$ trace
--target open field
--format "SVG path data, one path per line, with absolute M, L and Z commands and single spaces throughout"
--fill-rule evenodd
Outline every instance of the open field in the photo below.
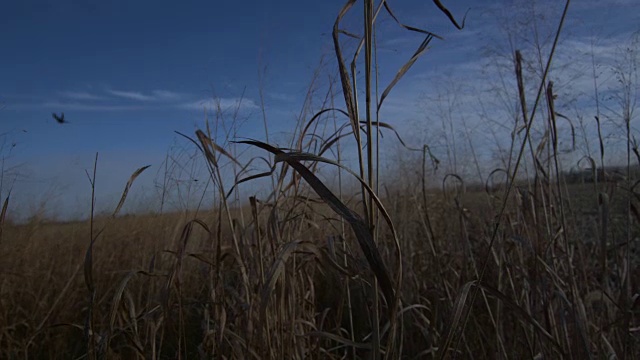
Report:
M 250 206 L 233 213 L 231 221 L 236 227 L 233 235 L 222 213 L 145 215 L 118 217 L 108 225 L 105 218 L 94 221 L 95 228 L 107 227 L 93 247 L 93 285 L 96 296 L 91 300 L 83 275 L 90 230 L 89 221 L 63 224 L 38 222 L 4 227 L 0 260 L 2 312 L 1 358 L 79 358 L 88 351 L 85 330 L 90 308 L 95 351 L 113 358 L 157 358 L 225 356 L 235 358 L 297 356 L 305 358 L 341 357 L 346 350 L 366 357 L 372 318 L 372 276 L 352 235 L 340 229 L 345 224 L 323 206 L 302 201 L 275 210 L 258 203 L 255 216 Z M 593 184 L 570 184 L 565 187 L 565 228 L 561 227 L 558 213 L 545 213 L 554 198 L 529 198 L 529 208 L 520 196 L 512 198 L 492 249 L 488 250 L 499 191 L 490 194 L 480 191 L 459 194 L 457 205 L 453 195 L 434 190 L 428 191 L 426 205 L 422 193 L 399 189 L 383 201 L 396 227 L 403 256 L 402 331 L 403 353 L 428 355 L 442 339 L 455 313 L 464 309 L 459 304 L 460 289 L 474 280 L 484 263 L 488 262 L 480 298 L 471 309 L 460 355 L 520 357 L 534 349 L 553 357 L 563 352 L 590 352 L 598 357 L 623 344 L 614 342 L 623 327 L 638 328 L 639 304 L 633 304 L 625 317 L 621 305 L 626 293 L 640 293 L 640 259 L 637 248 L 631 248 L 628 263 L 624 243 L 627 228 L 637 245 L 638 219 L 626 224 L 622 188 L 612 190 L 609 218 L 598 217 L 598 199 L 593 194 Z M 397 266 L 390 237 L 383 229 L 379 242 L 380 254 L 389 268 Z M 608 225 L 605 250 L 593 239 L 582 242 L 583 236 L 598 235 L 604 220 Z M 638 349 L 638 330 L 630 333 L 629 347 Z M 200 219 L 210 231 L 204 231 L 193 219 Z M 580 304 L 579 313 L 571 304 Z
M 514 118 L 504 120 L 510 136 L 497 166 L 475 163 L 480 180 L 453 170 L 475 171 L 456 163 L 454 145 L 447 159 L 437 159 L 427 144 L 417 149 L 406 145 L 394 127 L 376 118 L 376 110 L 436 37 L 428 31 L 400 25 L 425 37 L 413 56 L 396 72 L 390 85 L 377 87 L 374 2 L 365 0 L 362 34 L 351 68 L 339 38 L 348 35 L 338 25 L 354 4 L 349 1 L 338 15 L 333 32 L 337 70 L 318 113 L 301 112 L 287 148 L 237 137 L 213 119 L 192 134 L 178 134 L 195 150 L 204 170 L 210 202 L 190 211 L 126 214 L 120 212 L 144 166 L 133 172 L 113 213 L 97 216 L 93 205 L 86 221 L 55 222 L 35 215 L 23 223 L 11 221 L 11 196 L 5 197 L 0 218 L 0 359 L 550 359 L 632 359 L 640 357 L 640 226 L 639 153 L 629 108 L 619 120 L 618 149 L 623 142 L 627 152 L 614 160 L 605 144 L 597 115 L 596 145 L 577 155 L 580 171 L 570 174 L 562 169 L 574 166 L 573 159 L 561 150 L 557 123 L 570 122 L 571 150 L 577 153 L 574 124 L 555 109 L 558 96 L 548 76 L 567 8 L 539 62 L 540 71 L 523 74 L 526 61 L 517 49 L 512 56 Z M 391 155 L 380 144 L 380 132 L 401 143 L 403 149 L 416 155 L 390 165 L 381 163 L 382 155 Z M 232 195 L 238 197 L 255 181 L 265 182 L 267 191 L 240 199 L 241 206 L 231 206 Z M 443 17 L 458 29 L 464 28 L 439 1 L 434 1 Z M 238 152 L 243 146 L 261 152 L 246 164 Z M 87 172 L 95 200 L 96 171 Z M 359 68 L 364 68 L 364 84 L 355 84 Z M 335 109 L 334 99 L 344 100 L 344 109 Z M 380 174 L 382 168 L 390 168 L 390 174 Z

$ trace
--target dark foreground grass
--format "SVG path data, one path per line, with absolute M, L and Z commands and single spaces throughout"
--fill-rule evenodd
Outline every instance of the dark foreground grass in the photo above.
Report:
M 199 214 L 209 231 L 196 224 L 184 227 L 192 216 L 176 214 L 118 217 L 94 245 L 94 279 L 96 291 L 92 329 L 96 355 L 112 358 L 201 358 L 218 357 L 247 358 L 339 358 L 343 356 L 369 357 L 371 350 L 373 277 L 352 236 L 340 229 L 340 219 L 302 200 L 290 206 L 282 202 L 277 209 L 256 203 L 257 218 L 250 207 L 242 209 L 247 223 L 240 222 L 240 210 L 232 218 L 236 231 L 225 226 L 217 232 L 219 213 Z M 544 213 L 553 206 L 537 206 L 543 199 L 513 197 L 493 250 L 488 249 L 496 195 L 479 192 L 460 194 L 457 199 L 430 190 L 426 208 L 419 192 L 411 195 L 408 189 L 399 189 L 384 201 L 398 229 L 405 270 L 399 335 L 402 358 L 433 357 L 457 311 L 468 309 L 469 320 L 456 351 L 461 358 L 516 358 L 541 356 L 579 358 L 591 354 L 595 359 L 626 351 L 630 355 L 638 350 L 638 304 L 640 257 L 634 248 L 627 264 L 623 235 L 630 229 L 634 238 L 638 236 L 637 220 L 628 225 L 622 219 L 623 189 L 614 190 L 604 253 L 596 238 L 602 221 L 585 203 L 598 204 L 592 192 L 593 184 L 571 184 L 564 187 L 576 210 L 567 210 L 566 228 L 559 229 L 557 215 Z M 88 353 L 86 322 L 90 301 L 82 270 L 90 223 L 33 223 L 17 226 L 5 226 L 0 260 L 2 309 L 1 358 L 80 358 Z M 460 305 L 460 293 L 477 278 L 479 264 L 488 259 L 489 264 L 479 300 L 471 307 Z M 389 236 L 382 231 L 378 247 L 385 262 L 392 265 L 395 261 Z M 381 316 L 381 338 L 387 337 L 385 315 Z M 568 248 L 560 239 L 560 230 L 568 235 Z M 633 294 L 625 313 L 623 306 L 627 293 Z M 568 283 L 570 275 L 575 278 L 575 289 Z
M 118 216 L 119 205 L 111 217 L 73 223 L 48 223 L 37 219 L 19 226 L 4 222 L 5 205 L 0 222 L 0 359 L 208 359 L 459 358 L 538 359 L 633 358 L 640 353 L 640 304 L 638 240 L 638 194 L 633 177 L 621 177 L 584 184 L 563 177 L 558 158 L 553 86 L 543 74 L 536 99 L 525 100 L 520 52 L 515 53 L 514 72 L 518 82 L 524 128 L 514 129 L 510 166 L 493 171 L 508 175 L 504 185 L 466 190 L 464 180 L 456 174 L 445 175 L 443 190 L 431 189 L 425 163 L 436 160 L 424 146 L 422 164 L 409 164 L 423 174 L 401 172 L 383 187 L 378 178 L 378 130 L 394 132 L 390 125 L 378 121 L 375 110 L 437 35 L 399 24 L 426 37 L 415 52 L 377 99 L 375 90 L 373 24 L 382 9 L 396 19 L 388 6 L 365 2 L 363 37 L 355 57 L 364 57 L 365 103 L 358 102 L 354 69 L 346 66 L 340 41 L 340 21 L 355 3 L 349 1 L 339 14 L 333 33 L 340 80 L 347 110 L 334 110 L 328 99 L 320 113 L 300 122 L 288 150 L 257 141 L 219 144 L 211 127 L 184 136 L 201 152 L 216 193 L 212 211 L 177 214 Z M 239 184 L 263 177 L 271 181 L 271 191 L 264 197 L 251 196 L 244 208 L 232 208 L 227 200 Z M 231 150 L 241 145 L 262 149 L 270 170 L 262 173 L 247 173 Z M 357 142 L 357 165 L 353 172 L 341 165 L 340 141 L 349 135 Z M 319 179 L 318 163 L 339 167 L 338 185 L 330 187 Z M 548 124 L 545 139 L 535 141 L 528 135 L 538 116 Z M 344 126 L 335 122 L 329 136 L 318 130 L 335 119 L 328 114 L 344 116 Z M 341 187 L 342 178 L 356 179 L 357 190 L 349 193 Z M 433 1 L 454 26 L 463 28 L 439 1 Z M 234 173 L 234 187 L 225 187 L 228 173 Z M 337 161 L 325 158 L 335 148 Z M 527 177 L 522 175 L 525 164 L 532 165 Z M 547 62 L 547 71 L 555 49 L 555 42 Z

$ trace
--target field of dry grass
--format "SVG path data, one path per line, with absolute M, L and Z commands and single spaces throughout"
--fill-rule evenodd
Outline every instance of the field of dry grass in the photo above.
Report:
M 231 219 L 235 232 L 221 213 L 142 215 L 119 217 L 107 224 L 105 219 L 95 221 L 94 227 L 107 226 L 93 248 L 93 284 L 96 294 L 91 300 L 83 274 L 90 230 L 89 221 L 65 224 L 36 222 L 4 227 L 0 260 L 2 310 L 0 314 L 2 358 L 82 358 L 93 344 L 95 353 L 111 358 L 206 358 L 213 356 L 240 358 L 327 358 L 347 356 L 367 357 L 371 350 L 373 284 L 375 280 L 351 232 L 342 228 L 345 224 L 320 205 L 303 200 L 290 204 L 283 198 L 277 208 L 262 204 L 235 211 Z M 629 328 L 628 351 L 637 351 L 638 304 L 628 304 L 628 316 L 623 316 L 624 295 L 640 293 L 640 255 L 632 248 L 630 262 L 625 258 L 625 246 L 614 246 L 629 226 L 637 238 L 637 219 L 627 226 L 623 221 L 596 218 L 583 222 L 592 212 L 587 203 L 597 204 L 592 191 L 594 184 L 570 184 L 562 188 L 567 192 L 566 227 L 560 226 L 559 213 L 547 213 L 556 203 L 552 197 L 529 198 L 513 197 L 494 244 L 489 250 L 499 193 L 471 192 L 454 195 L 435 190 L 428 191 L 426 204 L 421 193 L 400 188 L 383 200 L 396 228 L 401 247 L 404 272 L 398 325 L 403 357 L 432 357 L 456 317 L 470 311 L 459 349 L 459 356 L 516 358 L 539 354 L 580 358 L 589 353 L 598 358 L 624 349 L 624 330 Z M 377 245 L 388 270 L 397 267 L 392 235 L 382 229 Z M 463 302 L 462 291 L 470 291 L 485 263 L 487 267 L 478 301 L 472 306 Z M 598 233 L 603 221 L 609 221 L 606 252 L 594 241 L 580 241 L 581 234 Z M 625 198 L 615 189 L 609 219 L 619 219 Z M 381 301 L 381 341 L 388 341 L 387 304 Z M 86 334 L 90 306 L 92 336 Z M 603 258 L 607 271 L 601 269 Z
M 396 359 L 449 358 L 542 359 L 633 358 L 640 354 L 640 195 L 632 178 L 582 183 L 566 180 L 560 169 L 552 124 L 544 139 L 534 141 L 529 134 L 533 121 L 555 122 L 553 85 L 543 75 L 536 100 L 520 95 L 524 127 L 513 140 L 513 161 L 503 171 L 509 180 L 498 186 L 466 186 L 459 175 L 446 175 L 441 188 L 429 181 L 434 161 L 425 145 L 416 173 L 400 173 L 384 187 L 377 181 L 378 150 L 376 129 L 393 132 L 392 126 L 379 122 L 370 110 L 381 105 L 393 84 L 377 98 L 360 101 L 339 43 L 339 21 L 352 6 L 351 1 L 339 14 L 333 36 L 346 110 L 327 109 L 308 119 L 301 119 L 288 150 L 257 141 L 218 144 L 210 127 L 185 136 L 200 150 L 217 194 L 210 210 L 178 213 L 119 215 L 120 205 L 111 216 L 91 217 L 88 221 L 53 223 L 36 218 L 22 225 L 5 222 L 6 202 L 0 221 L 0 359 Z M 224 181 L 231 168 L 237 176 L 234 185 L 261 178 L 272 181 L 269 196 L 251 196 L 243 207 L 232 207 L 226 199 L 235 191 Z M 361 90 L 372 96 L 372 38 L 375 8 L 366 0 L 362 55 L 368 80 Z M 259 148 L 270 162 L 271 172 L 249 175 L 232 150 L 237 145 Z M 358 163 L 352 172 L 340 164 L 339 140 L 348 136 L 356 142 Z M 328 135 L 317 130 L 330 112 L 344 116 L 345 125 Z M 317 164 L 329 164 L 339 167 L 337 186 L 321 182 Z M 426 39 L 396 76 L 399 81 L 435 35 L 419 29 Z M 522 83 L 521 55 L 515 53 L 514 76 Z M 341 187 L 342 178 L 357 179 L 355 191 L 346 191 Z M 529 177 L 522 177 L 523 163 L 534 164 Z M 336 148 L 338 159 L 327 159 L 328 150 Z M 457 22 L 443 6 L 442 11 L 456 27 Z M 142 168 L 131 176 L 127 189 L 141 172 Z

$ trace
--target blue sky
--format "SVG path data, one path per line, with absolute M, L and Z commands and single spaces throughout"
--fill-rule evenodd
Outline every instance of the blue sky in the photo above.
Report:
M 153 169 L 141 176 L 140 193 L 151 189 L 167 153 L 177 140 L 174 130 L 190 135 L 205 123 L 204 108 L 211 107 L 211 99 L 217 98 L 226 109 L 237 105 L 242 95 L 240 136 L 264 139 L 259 91 L 262 86 L 270 132 L 282 142 L 292 130 L 303 103 L 304 96 L 321 59 L 325 57 L 318 87 L 326 86 L 326 77 L 336 72 L 330 33 L 336 16 L 344 1 L 256 1 L 234 2 L 198 1 L 27 1 L 3 3 L 0 19 L 0 130 L 4 168 L 14 167 L 21 176 L 14 182 L 6 175 L 2 196 L 12 183 L 17 212 L 25 213 L 46 201 L 55 213 L 78 216 L 86 210 L 90 190 L 84 169 L 90 169 L 96 152 L 101 153 L 98 174 L 99 193 L 107 199 L 114 199 L 134 169 L 151 163 Z M 469 8 L 465 30 L 457 31 L 430 1 L 390 2 L 397 16 L 405 23 L 432 31 L 447 39 L 433 42 L 430 51 L 418 62 L 388 99 L 383 113 L 408 139 L 421 141 L 430 139 L 424 128 L 425 113 L 440 105 L 432 103 L 426 108 L 420 104 L 427 98 L 434 98 L 454 82 L 461 88 L 458 109 L 476 130 L 482 126 L 477 120 L 477 95 L 488 77 L 494 79 L 488 49 L 507 52 L 511 46 L 504 32 L 505 20 L 523 10 L 520 2 L 443 1 L 459 20 Z M 590 51 L 606 66 L 615 60 L 606 55 L 628 40 L 640 23 L 638 7 L 633 1 L 575 1 L 569 13 L 568 26 L 563 39 L 565 52 L 559 55 L 559 62 L 572 65 L 568 71 L 558 70 L 558 80 L 571 79 L 573 94 L 589 92 L 588 56 L 576 55 Z M 381 83 L 386 84 L 423 38 L 398 28 L 387 15 L 380 18 L 379 60 L 389 70 L 381 72 Z M 556 25 L 562 3 L 539 0 L 540 22 Z M 345 20 L 345 28 L 358 34 L 361 10 L 357 7 Z M 57 125 L 50 113 L 64 112 L 69 124 Z M 524 37 L 513 40 L 519 48 L 530 48 Z M 479 130 L 477 147 L 483 148 L 487 140 Z M 602 78 L 603 88 L 613 80 Z M 266 69 L 261 83 L 258 70 Z

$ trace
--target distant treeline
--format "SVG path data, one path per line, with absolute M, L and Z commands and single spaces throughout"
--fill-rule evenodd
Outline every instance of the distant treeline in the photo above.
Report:
M 592 183 L 596 181 L 601 182 L 616 182 L 625 181 L 627 174 L 627 168 L 624 166 L 608 166 L 603 168 L 591 169 L 572 169 L 571 171 L 563 172 L 562 175 L 566 183 L 571 184 Z M 492 192 L 504 189 L 505 184 L 502 180 L 495 182 L 482 183 L 474 182 L 469 182 L 465 187 L 466 191 L 488 191 Z M 630 169 L 630 175 L 632 180 L 640 179 L 640 166 L 634 165 Z M 520 179 L 516 181 L 516 186 L 527 187 L 527 179 Z
M 606 166 L 608 167 L 593 169 L 572 169 L 571 171 L 563 173 L 566 183 L 592 183 L 596 181 L 601 182 L 616 182 L 625 180 L 627 175 L 627 168 L 624 166 Z M 640 172 L 640 167 L 636 165 L 630 167 L 630 175 L 633 180 L 639 178 Z

